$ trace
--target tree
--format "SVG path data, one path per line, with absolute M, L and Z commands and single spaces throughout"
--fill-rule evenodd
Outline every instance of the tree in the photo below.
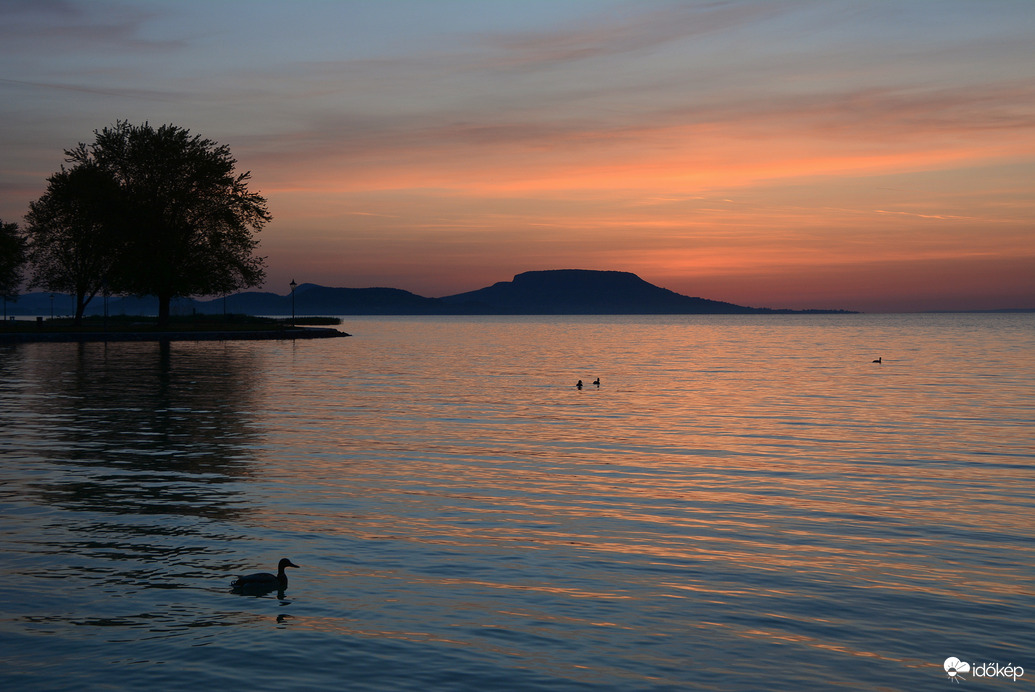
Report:
M 69 169 L 63 168 L 48 179 L 48 187 L 42 198 L 30 203 L 30 210 L 27 215 L 28 255 L 33 268 L 30 284 L 51 291 L 72 293 L 76 298 L 75 323 L 80 323 L 87 305 L 106 285 L 111 278 L 120 255 L 122 195 L 119 186 L 112 176 L 93 164 L 85 163 Z
M 14 223 L 6 223 L 0 220 L 0 295 L 4 303 L 4 317 L 6 321 L 6 300 L 16 300 L 22 279 L 22 271 L 26 258 L 25 239 L 18 233 L 18 225 Z
M 247 189 L 251 172 L 235 173 L 236 162 L 226 145 L 221 145 L 173 125 L 164 125 L 156 129 L 146 123 L 137 127 L 123 121 L 95 133 L 95 141 L 65 152 L 70 164 L 93 167 L 109 176 L 119 188 L 120 207 L 107 224 L 118 239 L 117 261 L 110 274 L 111 288 L 117 292 L 158 296 L 160 325 L 168 322 L 170 301 L 174 297 L 217 294 L 260 285 L 265 278 L 265 260 L 253 254 L 259 242 L 252 236 L 271 220 L 264 197 Z

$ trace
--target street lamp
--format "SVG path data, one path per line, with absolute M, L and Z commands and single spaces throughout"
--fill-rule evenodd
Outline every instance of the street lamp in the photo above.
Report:
M 292 317 L 291 324 L 293 328 L 295 321 L 295 290 L 297 285 L 294 279 L 290 283 L 291 295 L 292 313 Z

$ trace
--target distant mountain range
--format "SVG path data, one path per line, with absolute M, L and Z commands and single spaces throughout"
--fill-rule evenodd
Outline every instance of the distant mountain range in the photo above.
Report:
M 311 284 L 299 284 L 294 293 L 294 314 L 299 315 L 491 315 L 574 314 L 736 314 L 849 313 L 842 310 L 793 310 L 747 307 L 725 302 L 685 296 L 649 283 L 629 272 L 582 270 L 548 270 L 522 273 L 507 281 L 477 290 L 439 298 L 427 298 L 396 288 L 334 288 Z M 265 292 L 243 292 L 214 300 L 179 299 L 173 302 L 173 314 L 243 313 L 257 315 L 292 315 L 292 296 Z M 7 315 L 67 315 L 74 312 L 74 301 L 67 294 L 31 293 L 7 304 Z M 148 298 L 108 298 L 108 314 L 157 314 L 157 301 Z M 104 300 L 98 296 L 88 305 L 87 315 L 104 314 Z

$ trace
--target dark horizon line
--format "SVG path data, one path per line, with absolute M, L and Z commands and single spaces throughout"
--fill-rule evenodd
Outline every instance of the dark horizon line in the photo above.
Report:
M 882 310 L 812 309 L 763 308 L 751 308 L 760 312 L 746 314 L 1024 314 L 1035 313 L 1035 307 L 1005 308 L 969 308 Z M 16 298 L 5 299 L 7 317 L 44 316 L 49 313 L 49 306 L 40 302 L 49 301 L 52 294 L 55 301 L 74 302 L 73 294 L 42 291 L 21 294 Z M 569 314 L 574 316 L 639 315 L 692 315 L 709 313 L 686 313 L 674 312 L 658 313 L 626 312 L 574 313 L 488 313 L 478 314 L 458 313 L 442 313 L 437 316 L 554 316 Z M 218 296 L 204 296 L 196 298 L 178 297 L 173 299 L 173 304 L 211 304 L 246 294 L 267 293 L 285 300 L 290 300 L 290 293 L 278 294 L 271 291 L 250 291 Z M 342 316 L 427 316 L 426 312 L 379 314 L 342 312 Z M 153 296 L 112 295 L 118 309 L 123 301 L 144 301 L 153 300 Z M 405 290 L 386 287 L 353 288 L 347 287 L 329 287 L 313 283 L 299 284 L 323 288 L 341 288 L 347 290 Z M 92 300 L 85 315 L 89 317 L 103 315 L 103 309 Z M 139 313 L 110 312 L 108 314 L 150 316 L 157 315 L 156 311 L 147 310 Z M 34 309 L 24 310 L 19 308 L 19 303 L 26 298 L 37 303 Z M 54 313 L 55 317 L 70 316 L 70 312 L 64 310 Z M 428 300 L 440 300 L 440 298 L 428 298 Z M 99 295 L 94 301 L 101 300 Z M 423 298 L 415 293 L 411 295 Z
M 311 282 L 292 284 L 292 290 L 284 294 L 257 289 L 216 296 L 180 297 L 173 299 L 181 309 L 185 301 L 192 311 L 203 314 L 230 313 L 225 303 L 247 301 L 244 314 L 291 314 L 296 301 L 303 302 L 311 290 L 348 292 L 328 300 L 326 295 L 315 299 L 321 314 L 350 315 L 542 315 L 747 314 L 928 314 L 966 313 L 971 314 L 1019 314 L 1035 312 L 1035 307 L 896 310 L 861 311 L 839 308 L 781 308 L 745 306 L 718 300 L 687 296 L 650 283 L 631 272 L 616 270 L 582 270 L 563 269 L 528 271 L 515 275 L 512 281 L 500 281 L 484 288 L 440 297 L 426 297 L 404 289 L 383 286 L 359 288 L 326 286 Z M 34 305 L 20 309 L 18 299 L 4 301 L 7 315 L 56 315 L 54 300 L 74 301 L 72 294 L 43 291 L 20 295 Z M 120 294 L 108 297 L 116 314 L 151 314 L 154 297 Z M 86 316 L 104 314 L 103 297 L 98 295 L 88 304 Z M 601 300 L 586 299 L 587 288 L 590 293 L 603 289 L 610 294 Z M 299 305 L 301 315 L 315 314 L 311 305 Z M 549 309 L 555 296 L 557 309 Z M 503 302 L 499 301 L 500 291 L 504 291 Z

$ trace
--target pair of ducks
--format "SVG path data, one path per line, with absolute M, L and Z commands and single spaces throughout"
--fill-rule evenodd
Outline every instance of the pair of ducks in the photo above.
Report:
M 576 388 L 581 390 L 584 386 L 582 380 L 580 380 L 582 379 L 578 380 L 576 384 Z M 600 380 L 598 377 L 592 384 L 598 387 L 600 386 Z

